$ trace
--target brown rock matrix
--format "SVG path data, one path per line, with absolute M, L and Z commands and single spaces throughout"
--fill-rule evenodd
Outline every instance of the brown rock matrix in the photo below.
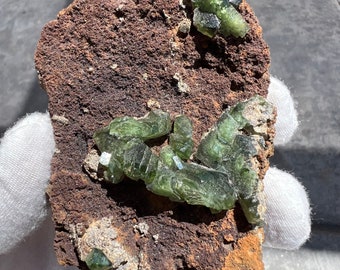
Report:
M 154 107 L 170 112 L 172 116 L 182 113 L 193 119 L 195 145 L 218 118 L 223 110 L 229 106 L 257 94 L 266 96 L 269 82 L 269 50 L 262 38 L 262 31 L 250 7 L 245 3 L 241 4 L 240 11 L 250 26 L 250 30 L 244 39 L 218 36 L 213 39 L 203 36 L 191 24 L 192 8 L 185 2 L 158 0 L 77 0 L 59 13 L 58 18 L 44 26 L 35 56 L 36 66 L 41 84 L 49 96 L 49 109 L 52 119 L 57 149 L 52 162 L 52 176 L 48 193 L 56 226 L 55 247 L 59 263 L 74 265 L 82 269 L 88 269 L 83 261 L 93 245 L 100 247 L 115 260 L 113 269 L 262 269 L 261 252 L 262 230 L 251 228 L 239 207 L 213 215 L 207 208 L 172 202 L 147 191 L 143 183 L 129 180 L 116 185 L 93 180 L 84 172 L 83 162 L 87 154 L 95 146 L 92 137 L 94 132 L 108 123 L 115 117 L 126 115 L 140 117 Z M 267 141 L 268 149 L 259 159 L 262 163 L 261 176 L 268 167 L 267 157 L 272 154 L 271 141 Z

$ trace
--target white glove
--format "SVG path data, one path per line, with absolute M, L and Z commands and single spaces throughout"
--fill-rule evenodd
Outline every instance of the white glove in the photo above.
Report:
M 0 255 L 0 270 L 9 269 L 45 270 L 56 269 L 78 269 L 74 267 L 65 268 L 57 265 L 56 259 L 51 247 L 53 242 L 53 227 L 50 221 L 45 221 L 43 227 L 38 232 L 34 232 L 45 219 L 48 213 L 45 192 L 50 174 L 50 163 L 55 147 L 52 128 L 48 113 L 34 113 L 21 120 L 12 128 L 7 131 L 1 141 L 0 152 Z M 311 225 L 309 204 L 306 192 L 300 183 L 291 175 L 275 168 L 269 168 L 264 180 L 265 188 L 265 193 L 267 197 L 267 209 L 265 230 L 266 244 L 268 246 L 285 249 L 295 249 L 300 247 L 309 237 Z M 278 116 L 276 125 L 277 133 L 275 140 L 276 145 L 281 145 L 289 141 L 298 125 L 294 104 L 289 92 L 285 85 L 275 78 L 271 78 L 268 99 L 278 108 Z M 17 244 L 33 233 L 38 239 L 31 239 L 26 245 L 26 249 Z M 36 258 L 35 260 L 27 260 L 31 257 Z
M 293 175 L 275 168 L 269 168 L 264 179 L 264 191 L 267 198 L 266 202 L 267 206 L 264 229 L 265 233 L 265 239 L 264 246 L 289 250 L 298 249 L 309 238 L 311 230 L 310 206 L 308 197 L 304 188 Z M 294 107 L 294 102 L 287 87 L 278 79 L 271 77 L 271 81 L 268 92 L 268 100 L 276 106 L 277 110 L 276 135 L 273 144 L 277 146 L 286 144 L 290 140 L 298 126 L 297 114 Z

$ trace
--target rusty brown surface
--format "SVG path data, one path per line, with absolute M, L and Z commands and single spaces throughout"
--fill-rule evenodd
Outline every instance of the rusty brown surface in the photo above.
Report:
M 250 265 L 254 262 L 253 269 L 262 269 L 260 239 L 245 219 L 239 207 L 213 216 L 208 209 L 176 203 L 152 194 L 146 190 L 143 183 L 127 181 L 114 186 L 91 180 L 83 170 L 82 163 L 93 144 L 92 136 L 94 131 L 109 123 L 113 117 L 125 115 L 142 116 L 149 110 L 148 105 L 158 106 L 174 115 L 184 113 L 193 120 L 195 144 L 216 120 L 225 108 L 255 94 L 266 95 L 269 82 L 269 50 L 262 38 L 262 32 L 257 20 L 250 7 L 244 3 L 240 7 L 241 12 L 252 28 L 244 39 L 218 37 L 210 39 L 200 34 L 192 27 L 188 34 L 177 32 L 180 24 L 193 14 L 190 8 L 183 9 L 177 1 L 87 0 L 78 0 L 59 13 L 58 18 L 44 26 L 35 57 L 36 65 L 41 83 L 49 96 L 49 110 L 52 117 L 57 150 L 52 162 L 52 177 L 48 193 L 56 226 L 55 248 L 60 264 L 78 265 L 81 269 L 87 269 L 77 256 L 77 238 L 74 234 L 74 226 L 81 224 L 85 231 L 91 223 L 105 217 L 110 217 L 120 236 L 117 240 L 131 256 L 137 257 L 143 269 L 223 269 L 230 265 L 237 267 L 240 257 Z M 148 235 L 142 235 L 133 227 L 141 223 L 149 224 Z M 267 151 L 259 159 L 262 165 L 262 175 L 268 167 L 267 159 L 271 151 Z M 189 92 L 182 92 L 178 77 L 188 86 Z
M 258 229 L 248 233 L 246 237 L 239 239 L 235 245 L 233 251 L 230 252 L 225 259 L 225 264 L 223 270 L 233 269 L 238 270 L 250 270 L 263 269 L 264 267 L 262 260 L 261 251 L 261 242 L 263 238 L 263 229 Z

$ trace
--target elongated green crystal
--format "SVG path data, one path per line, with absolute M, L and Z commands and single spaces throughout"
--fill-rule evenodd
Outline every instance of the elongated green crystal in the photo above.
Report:
M 192 124 L 189 118 L 183 115 L 181 115 L 175 118 L 174 124 L 173 133 L 170 134 L 169 140 L 169 144 L 173 150 L 181 159 L 185 160 L 189 159 L 192 153 L 193 149 L 193 145 L 194 145 L 192 137 Z
M 112 269 L 112 264 L 106 256 L 100 249 L 94 248 L 94 250 L 93 248 L 87 257 L 86 257 L 85 261 L 87 265 L 90 270 L 107 270 Z
M 114 119 L 110 124 L 110 129 L 109 133 L 114 136 L 118 138 L 127 137 L 136 137 L 145 140 L 156 138 L 160 137 L 169 133 L 171 128 L 171 122 L 169 113 L 158 110 L 154 110 L 141 119 L 136 119 L 132 117 L 127 116 Z
M 244 37 L 249 30 L 249 26 L 235 7 L 237 5 L 235 0 L 232 4 L 227 0 L 192 0 L 192 3 L 195 9 L 194 10 L 193 23 L 200 32 L 212 38 L 217 32 L 221 33 L 225 37 L 232 35 L 235 37 Z
M 104 178 L 113 183 L 119 183 L 125 175 L 133 180 L 144 180 L 147 189 L 158 195 L 165 196 L 174 201 L 185 202 L 189 204 L 206 206 L 214 212 L 231 209 L 238 199 L 247 218 L 250 223 L 257 224 L 263 220 L 259 210 L 262 204 L 260 182 L 257 171 L 256 162 L 256 157 L 260 151 L 266 147 L 265 140 L 268 130 L 267 124 L 274 116 L 274 109 L 267 101 L 258 95 L 244 102 L 240 102 L 223 113 L 216 124 L 201 141 L 194 157 L 200 164 L 188 160 L 192 157 L 193 146 L 191 121 L 183 114 L 175 118 L 172 131 L 170 116 L 162 111 L 157 110 L 140 119 L 129 117 L 122 117 L 114 119 L 108 126 L 95 133 L 94 139 L 101 153 L 100 162 L 105 169 Z M 169 144 L 161 149 L 159 155 L 155 154 L 145 142 L 149 139 L 161 137 L 168 134 Z
M 167 167 L 173 170 L 181 169 L 183 166 L 182 160 L 177 156 L 176 155 L 174 151 L 170 145 L 167 145 L 161 149 L 160 154 L 159 156 L 162 163 Z
M 262 218 L 257 208 L 263 204 L 259 185 L 260 183 L 255 165 L 255 159 L 259 150 L 265 148 L 264 138 L 268 135 L 262 129 L 273 116 L 273 106 L 264 99 L 258 96 L 256 96 L 247 101 L 239 103 L 222 114 L 216 125 L 201 142 L 197 149 L 196 158 L 200 160 L 205 165 L 228 174 L 238 194 L 240 203 L 247 218 L 250 223 L 260 223 Z

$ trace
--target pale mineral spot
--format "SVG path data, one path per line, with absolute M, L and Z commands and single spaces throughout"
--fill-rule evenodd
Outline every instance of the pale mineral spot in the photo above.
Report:
M 84 112 L 82 113 L 89 113 L 89 109 L 85 107 L 83 107 L 80 109 Z
M 149 227 L 150 226 L 146 223 L 144 222 L 140 222 L 142 223 L 138 223 L 137 225 L 134 225 L 134 231 L 136 232 L 138 231 L 141 235 L 142 236 L 146 236 L 149 232 L 148 233 Z
M 112 224 L 112 218 L 108 217 L 105 217 L 92 223 L 91 223 L 84 233 L 77 231 L 77 226 L 73 226 L 75 232 L 73 235 L 79 256 L 82 261 L 86 260 L 91 252 L 93 252 L 93 249 L 97 249 L 104 253 L 107 258 L 112 264 L 112 269 L 123 270 L 137 270 L 139 266 L 139 257 L 129 253 L 128 249 L 123 244 L 119 242 L 118 237 L 118 231 L 116 227 Z
M 191 24 L 191 20 L 187 18 L 184 19 L 180 22 L 178 27 L 178 31 L 184 34 L 188 34 L 190 32 Z
M 110 67 L 113 71 L 114 70 L 118 67 L 118 65 L 114 63 L 115 64 L 110 65 Z
M 147 107 L 151 109 L 158 109 L 160 108 L 160 104 L 159 101 L 158 101 L 155 99 L 152 98 L 148 100 L 147 103 Z
M 156 235 L 152 235 L 152 237 L 155 242 L 156 243 L 157 243 L 159 238 L 159 234 L 154 234 Z
M 68 120 L 65 116 L 59 115 L 54 115 L 50 118 L 54 121 L 56 121 L 66 125 L 69 124 L 69 118 Z
M 83 163 L 83 166 L 85 170 L 93 179 L 98 180 L 102 180 L 102 177 L 98 176 L 98 170 L 100 159 L 100 157 L 97 151 L 98 150 L 93 149 L 91 150 L 90 150 L 85 159 Z
M 111 158 L 112 154 L 105 152 L 103 152 L 100 157 L 99 162 L 101 164 L 105 166 L 108 166 Z
M 189 93 L 190 91 L 190 87 L 184 82 L 182 77 L 179 73 L 175 73 L 173 77 L 173 78 L 179 82 L 177 83 L 178 91 L 181 93 Z
M 147 73 L 143 73 L 142 76 L 145 81 L 147 81 L 148 77 L 148 74 Z

